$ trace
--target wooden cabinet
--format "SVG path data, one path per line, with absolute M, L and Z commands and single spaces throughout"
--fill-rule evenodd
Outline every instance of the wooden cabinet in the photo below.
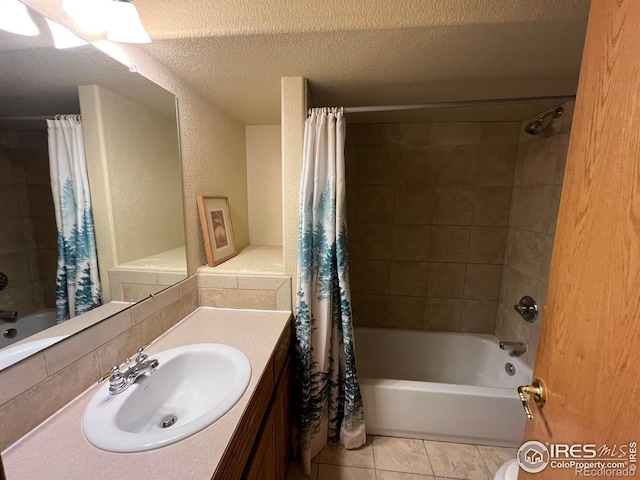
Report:
M 292 376 L 291 335 L 290 327 L 287 326 L 278 342 L 269 364 L 263 373 L 244 413 L 237 426 L 232 438 L 219 463 L 218 467 L 212 476 L 212 480 L 284 480 L 291 451 L 291 414 Z

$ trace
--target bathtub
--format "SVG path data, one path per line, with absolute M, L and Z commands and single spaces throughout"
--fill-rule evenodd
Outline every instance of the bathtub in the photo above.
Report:
M 356 357 L 365 412 L 366 431 L 370 434 L 508 447 L 521 446 L 526 418 L 516 390 L 517 386 L 531 383 L 532 370 L 521 360 L 499 349 L 498 340 L 490 335 L 415 331 L 368 328 L 355 328 Z M 514 376 L 508 375 L 504 367 L 509 362 L 515 369 Z
M 46 309 L 35 313 L 21 317 L 19 316 L 16 322 L 0 322 L 0 328 L 2 332 L 0 339 L 0 348 L 6 347 L 48 328 L 56 325 L 56 313 L 55 309 Z

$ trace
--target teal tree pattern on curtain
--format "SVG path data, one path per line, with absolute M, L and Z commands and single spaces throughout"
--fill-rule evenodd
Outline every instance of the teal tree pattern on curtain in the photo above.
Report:
M 346 128 L 341 109 L 314 109 L 305 124 L 303 165 L 300 194 L 300 215 L 297 294 L 295 318 L 296 358 L 295 378 L 296 392 L 296 419 L 301 449 L 303 467 L 308 475 L 312 458 L 330 441 L 340 441 L 347 448 L 358 448 L 366 442 L 364 413 L 356 366 L 353 332 L 347 244 L 346 205 L 344 150 Z
M 98 269 L 96 244 L 84 148 L 81 120 L 75 115 L 67 115 L 55 120 L 47 120 L 48 128 L 49 154 L 52 190 L 54 202 L 57 227 L 58 259 L 56 282 L 56 318 L 58 323 L 87 312 L 102 304 L 102 297 Z

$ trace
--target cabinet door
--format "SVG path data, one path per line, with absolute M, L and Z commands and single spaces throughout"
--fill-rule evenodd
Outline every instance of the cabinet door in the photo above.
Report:
M 266 417 L 258 437 L 254 445 L 254 448 L 247 464 L 242 478 L 245 480 L 276 480 L 275 454 L 274 435 L 274 418 L 275 409 L 272 407 Z
M 273 407 L 275 411 L 274 434 L 275 432 L 275 451 L 276 477 L 279 480 L 285 479 L 291 452 L 291 414 L 292 374 L 291 357 L 289 356 L 284 366 L 276 392 Z

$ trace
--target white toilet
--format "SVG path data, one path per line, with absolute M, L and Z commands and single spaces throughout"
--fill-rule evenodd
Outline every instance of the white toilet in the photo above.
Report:
M 506 462 L 499 468 L 494 477 L 494 480 L 517 480 L 518 473 L 519 467 L 515 458 Z

